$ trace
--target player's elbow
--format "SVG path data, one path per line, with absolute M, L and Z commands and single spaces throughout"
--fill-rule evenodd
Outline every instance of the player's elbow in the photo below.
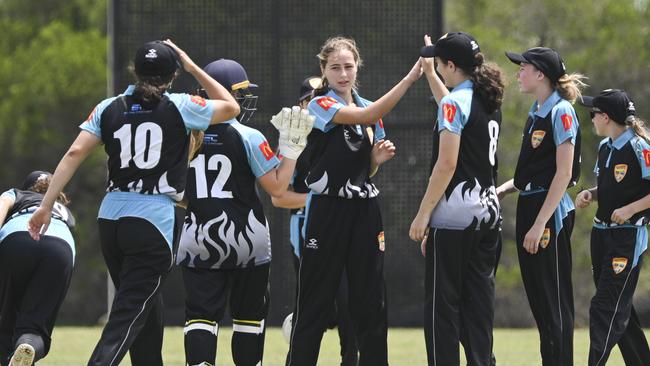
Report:
M 436 163 L 436 167 L 437 166 L 439 171 L 443 173 L 449 174 L 453 174 L 455 172 L 457 165 L 457 159 L 450 157 L 440 157 Z
M 227 103 L 226 111 L 224 112 L 230 117 L 227 119 L 232 119 L 237 117 L 240 114 L 241 110 L 240 105 L 236 102 L 231 102 Z

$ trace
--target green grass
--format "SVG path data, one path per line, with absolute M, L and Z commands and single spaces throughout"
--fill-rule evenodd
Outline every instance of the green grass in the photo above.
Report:
M 52 349 L 48 357 L 38 364 L 44 366 L 82 365 L 86 363 L 101 332 L 100 327 L 58 327 L 54 330 Z M 524 365 L 529 366 L 541 364 L 537 331 L 533 329 L 496 329 L 495 334 L 495 353 L 498 365 L 511 366 Z M 426 354 L 422 330 L 414 328 L 390 328 L 389 333 L 389 360 L 391 365 L 398 366 L 406 365 L 413 366 L 426 365 Z M 165 330 L 163 354 L 166 365 L 184 365 L 183 335 L 181 327 L 170 327 Z M 270 328 L 267 333 L 264 362 L 264 366 L 283 366 L 288 346 L 282 336 L 279 328 Z M 333 331 L 327 331 L 322 343 L 319 361 L 319 366 L 331 366 L 339 364 L 339 351 L 337 334 Z M 588 329 L 579 329 L 575 331 L 574 344 L 574 364 L 579 365 L 587 365 L 588 337 Z M 218 366 L 233 365 L 230 353 L 230 345 L 231 329 L 222 328 L 218 342 Z M 615 347 L 607 366 L 624 365 L 619 350 Z M 130 365 L 128 355 L 121 365 Z M 650 332 L 645 332 L 650 339 Z

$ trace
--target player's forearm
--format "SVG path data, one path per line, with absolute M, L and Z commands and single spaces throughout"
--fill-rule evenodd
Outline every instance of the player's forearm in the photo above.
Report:
M 571 178 L 571 172 L 566 172 L 557 171 L 551 183 L 545 200 L 539 212 L 534 224 L 545 225 L 553 214 L 558 206 L 565 192 Z
M 420 213 L 428 215 L 434 210 L 450 182 L 455 172 L 456 165 L 450 162 L 444 163 L 440 161 L 435 165 L 429 180 L 426 192 L 422 199 L 419 210 Z
M 6 220 L 8 212 L 13 206 L 15 201 L 10 198 L 5 196 L 6 197 L 0 197 L 0 227 L 3 226 L 5 220 Z
M 333 122 L 340 124 L 363 124 L 370 125 L 376 123 L 378 120 L 391 111 L 408 90 L 415 81 L 411 80 L 406 76 L 388 92 L 372 104 L 364 108 L 353 106 L 347 106 L 341 109 L 334 115 Z
M 40 206 L 51 210 L 56 200 L 78 168 L 94 148 L 100 144 L 101 140 L 96 136 L 86 131 L 81 131 L 59 163 L 52 177 L 47 191 Z
M 650 208 L 650 194 L 642 198 L 627 205 L 632 211 L 634 215 L 635 214 Z
M 279 197 L 286 193 L 290 182 L 295 170 L 296 160 L 291 159 L 284 157 L 278 167 L 274 171 L 272 177 L 271 183 L 267 188 L 266 186 L 267 193 L 273 197 Z
M 437 104 L 440 105 L 440 102 L 443 97 L 449 94 L 449 90 L 447 88 L 434 71 L 432 72 L 426 72 L 425 74 L 431 91 Z
M 505 182 L 497 188 L 497 193 L 501 192 L 506 195 L 517 191 L 517 189 L 514 185 L 514 179 L 511 179 Z
M 272 196 L 272 202 L 273 206 L 280 208 L 293 209 L 298 209 L 304 207 L 306 203 L 307 193 L 297 193 L 288 189 L 285 193 L 280 196 Z

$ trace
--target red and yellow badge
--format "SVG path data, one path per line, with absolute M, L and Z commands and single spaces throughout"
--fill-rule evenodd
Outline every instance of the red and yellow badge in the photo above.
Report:
M 650 149 L 644 149 L 643 152 L 643 156 L 645 163 L 645 165 L 646 167 L 650 167 Z
M 540 130 L 533 131 L 533 132 L 531 136 L 531 144 L 534 149 L 538 147 L 542 142 L 545 136 L 546 132 L 546 131 Z
M 207 103 L 205 99 L 202 97 L 197 95 L 193 95 L 192 97 L 191 95 L 191 101 L 196 104 L 202 107 L 205 107 Z
M 545 228 L 539 243 L 543 250 L 544 249 L 548 246 L 551 237 L 550 232 L 550 228 Z
M 627 258 L 621 257 L 616 257 L 612 259 L 612 267 L 615 274 L 618 274 L 622 272 L 626 267 L 628 261 Z
M 449 123 L 453 123 L 457 109 L 455 105 L 445 103 L 444 105 L 443 103 L 443 113 L 444 117 Z
M 317 100 L 317 104 L 326 111 L 330 109 L 333 105 L 337 104 L 338 102 L 337 100 L 333 98 L 328 96 L 329 97 L 324 97 Z
M 564 130 L 567 131 L 571 128 L 572 124 L 572 116 L 568 114 L 563 114 L 561 117 L 561 118 L 563 125 Z
M 615 179 L 617 182 L 621 182 L 625 176 L 628 168 L 628 164 L 616 164 L 614 168 L 614 175 Z
M 274 157 L 274 153 L 270 147 L 268 142 L 266 141 L 265 141 L 259 145 L 259 148 L 267 161 L 273 158 Z
M 378 235 L 378 242 L 379 250 L 383 252 L 385 249 L 385 244 L 384 231 L 381 231 Z

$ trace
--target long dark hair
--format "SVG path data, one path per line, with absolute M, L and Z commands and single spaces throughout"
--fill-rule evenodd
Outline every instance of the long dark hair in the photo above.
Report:
M 457 65 L 468 77 L 474 83 L 474 90 L 479 96 L 488 114 L 490 114 L 501 108 L 505 85 L 503 73 L 497 64 L 485 62 L 485 56 L 480 52 L 475 55 L 475 66 L 469 67 Z M 441 57 L 442 62 L 447 63 L 449 61 Z
M 154 106 L 161 100 L 164 93 L 170 88 L 172 83 L 178 75 L 178 70 L 166 76 L 148 76 L 138 75 L 135 71 L 133 67 L 130 67 L 131 72 L 133 73 L 136 79 L 135 89 L 133 93 L 134 98 L 146 106 Z

